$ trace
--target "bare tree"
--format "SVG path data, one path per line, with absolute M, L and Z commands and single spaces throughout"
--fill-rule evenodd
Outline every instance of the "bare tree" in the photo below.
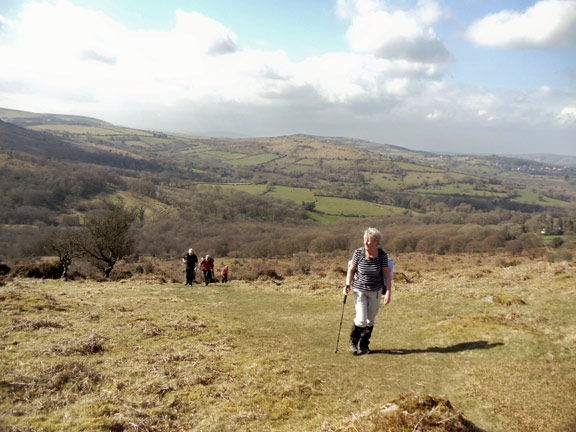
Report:
M 97 215 L 87 218 L 85 225 L 86 229 L 84 233 L 79 239 L 79 247 L 85 257 L 97 268 L 103 271 L 107 279 L 118 261 L 134 252 L 135 246 L 135 242 L 131 231 L 131 227 L 136 218 L 136 212 L 132 209 L 126 209 L 122 206 L 112 206 L 111 208 Z
M 49 253 L 54 253 L 58 256 L 60 264 L 63 270 L 61 278 L 68 280 L 68 270 L 74 259 L 82 256 L 82 252 L 79 247 L 78 240 L 78 230 L 65 230 L 58 232 L 54 231 L 47 236 L 45 243 L 45 250 Z

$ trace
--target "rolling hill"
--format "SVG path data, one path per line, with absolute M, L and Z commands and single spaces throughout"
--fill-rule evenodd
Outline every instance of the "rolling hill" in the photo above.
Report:
M 283 243 L 283 253 L 292 253 L 311 247 L 310 242 L 318 236 L 316 224 L 349 223 L 342 233 L 364 220 L 388 218 L 386 223 L 454 223 L 499 224 L 514 220 L 521 224 L 542 214 L 548 222 L 534 225 L 558 233 L 576 209 L 576 170 L 524 159 L 495 156 L 440 155 L 348 138 L 297 135 L 238 139 L 173 135 L 158 131 L 132 129 L 85 117 L 38 114 L 0 109 L 0 131 L 1 223 L 9 231 L 21 226 L 33 227 L 78 225 L 83 217 L 108 202 L 119 202 L 139 209 L 146 234 L 141 236 L 163 253 L 186 241 L 177 232 L 183 220 L 192 224 L 187 235 L 199 238 L 220 254 L 239 248 L 256 254 L 267 253 L 264 244 L 256 244 L 258 239 L 273 234 L 281 223 L 287 231 L 291 227 L 303 236 L 292 243 Z M 214 221 L 212 231 L 198 229 L 204 220 Z M 224 240 L 224 232 L 232 228 L 238 241 Z M 159 231 L 172 246 L 157 247 Z M 330 248 L 330 242 L 318 239 L 315 248 Z M 417 247 L 411 239 L 401 247 Z M 518 234 L 508 233 L 505 238 L 512 241 Z
M 478 207 L 494 206 L 517 210 L 538 211 L 547 208 L 566 208 L 572 205 L 576 196 L 573 169 L 523 159 L 494 156 L 442 155 L 415 151 L 397 146 L 378 144 L 350 138 L 297 135 L 279 137 L 234 139 L 179 136 L 158 132 L 123 128 L 95 119 L 78 116 L 30 113 L 1 109 L 0 117 L 13 123 L 0 122 L 0 144 L 5 148 L 43 157 L 121 168 L 128 168 L 143 172 L 175 169 L 176 177 L 179 171 L 195 171 L 195 179 L 202 183 L 221 184 L 248 183 L 300 188 L 312 191 L 312 197 L 300 201 L 317 203 L 323 209 L 322 197 L 367 201 L 375 206 L 389 206 L 412 211 L 426 211 L 423 201 L 435 203 L 443 202 L 453 207 L 465 203 Z M 360 215 L 348 209 L 349 203 L 342 201 L 340 206 L 331 206 L 326 215 Z M 159 161 L 170 163 L 171 167 L 160 167 Z M 273 193 L 269 188 L 259 194 Z M 413 204 L 406 204 L 406 197 L 410 198 Z M 285 197 L 294 200 L 294 194 Z

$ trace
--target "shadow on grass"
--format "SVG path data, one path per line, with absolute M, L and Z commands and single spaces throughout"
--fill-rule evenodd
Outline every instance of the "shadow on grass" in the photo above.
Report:
M 475 341 L 471 342 L 465 342 L 450 346 L 444 347 L 430 347 L 423 349 L 390 349 L 372 350 L 371 353 L 376 354 L 403 355 L 427 353 L 453 353 L 471 350 L 486 349 L 490 349 L 504 345 L 502 342 L 491 343 L 484 341 Z

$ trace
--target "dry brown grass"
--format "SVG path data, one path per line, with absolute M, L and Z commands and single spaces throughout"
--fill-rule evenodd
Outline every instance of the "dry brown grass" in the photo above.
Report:
M 396 275 L 392 303 L 380 312 L 373 339 L 374 355 L 357 357 L 334 352 L 342 302 L 342 265 L 349 257 L 315 257 L 305 269 L 301 260 L 242 260 L 242 266 L 229 259 L 232 283 L 184 287 L 179 278 L 182 269 L 179 262 L 154 263 L 160 273 L 116 282 L 68 282 L 14 279 L 0 289 L 0 429 L 18 431 L 281 431 L 304 430 L 347 431 L 473 431 L 475 427 L 494 432 L 574 430 L 573 396 L 576 392 L 576 292 L 573 263 L 556 263 L 503 256 L 406 254 L 396 257 Z M 346 308 L 340 350 L 344 351 L 352 310 L 350 303 Z M 235 273 L 262 274 L 254 281 L 235 281 Z M 176 283 L 170 282 L 170 269 L 174 271 Z M 270 277 L 269 268 L 283 278 Z M 402 409 L 389 410 L 394 404 Z

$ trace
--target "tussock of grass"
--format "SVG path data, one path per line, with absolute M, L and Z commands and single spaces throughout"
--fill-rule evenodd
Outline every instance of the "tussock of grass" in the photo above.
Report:
M 21 319 L 12 319 L 13 325 L 11 330 L 15 331 L 26 330 L 35 330 L 43 328 L 63 328 L 64 326 L 58 322 L 56 322 L 44 319 L 37 320 Z
M 63 341 L 59 345 L 52 348 L 52 352 L 65 356 L 69 356 L 75 354 L 79 354 L 85 356 L 105 352 L 105 339 L 98 335 L 93 335 L 85 339 L 75 339 Z
M 508 306 L 517 305 L 525 305 L 527 302 L 517 295 L 505 293 L 496 293 L 486 298 L 488 302 L 500 304 Z
M 381 431 L 408 432 L 422 431 L 431 432 L 481 432 L 483 431 L 464 417 L 462 413 L 454 408 L 449 400 L 429 395 L 413 394 L 408 394 L 387 403 L 383 406 L 375 410 L 354 416 L 350 421 L 350 425 L 335 429 L 328 429 L 333 432 L 341 432 L 352 431 L 356 432 Z
M 57 310 L 61 311 L 66 309 L 66 306 L 57 301 L 55 297 L 47 293 L 39 293 L 31 291 L 25 286 L 17 283 L 11 286 L 17 287 L 18 291 L 12 289 L 0 295 L 0 310 L 16 311 L 23 312 L 49 310 Z

